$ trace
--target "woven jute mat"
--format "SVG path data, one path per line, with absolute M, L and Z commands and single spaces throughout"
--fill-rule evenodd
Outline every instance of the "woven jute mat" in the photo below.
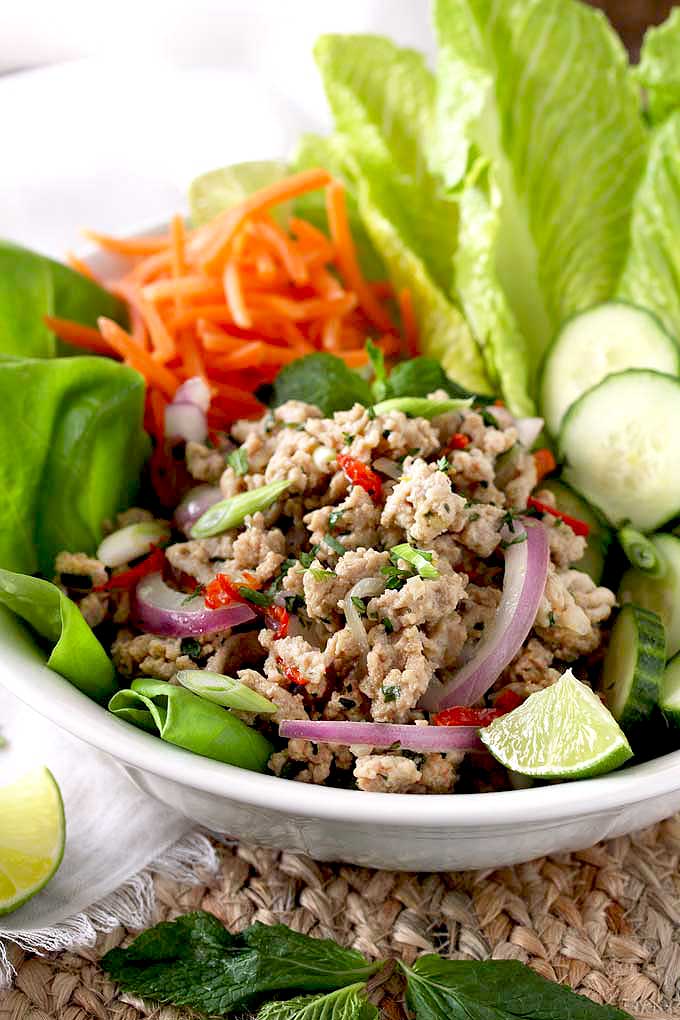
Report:
M 235 932 L 257 920 L 266 923 L 283 922 L 302 932 L 335 939 L 372 957 L 399 956 L 411 962 L 418 954 L 435 951 L 455 958 L 520 959 L 550 979 L 563 981 L 597 1001 L 615 1004 L 643 1018 L 680 1018 L 680 816 L 650 829 L 579 852 L 545 858 L 509 869 L 441 874 L 380 872 L 351 866 L 318 864 L 302 856 L 244 845 L 219 847 L 221 872 L 207 884 L 189 887 L 157 878 L 158 920 L 199 908 L 210 910 Z M 40 958 L 14 951 L 12 957 L 18 973 L 15 989 L 0 994 L 1 1020 L 141 1020 L 177 1020 L 190 1014 L 170 1007 L 158 1008 L 120 993 L 96 964 L 101 954 L 129 940 L 134 933 L 120 928 L 101 938 L 95 949 Z M 391 978 L 373 992 L 386 1020 L 401 1020 L 400 984 Z

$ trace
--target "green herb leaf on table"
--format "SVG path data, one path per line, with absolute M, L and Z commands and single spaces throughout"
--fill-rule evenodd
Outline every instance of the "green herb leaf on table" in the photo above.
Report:
M 568 988 L 549 981 L 518 961 L 460 961 L 444 960 L 434 954 L 419 958 L 412 968 L 401 965 L 407 977 L 406 1003 L 418 1020 L 528 1020 L 630 1020 L 629 1015 L 611 1006 L 600 1005 Z
M 284 1001 L 272 1001 L 262 1007 L 257 1016 L 257 1020 L 379 1020 L 379 1013 L 375 1006 L 368 1002 L 364 995 L 365 983 L 358 983 L 323 995 L 313 996 L 300 996 Z
M 208 1014 L 227 1014 L 262 1000 L 268 993 L 275 995 L 287 992 L 326 992 L 365 981 L 383 965 L 369 963 L 356 951 L 343 948 L 331 941 L 314 939 L 290 930 L 285 925 L 265 926 L 257 923 L 239 935 L 231 935 L 211 914 L 196 912 L 156 926 L 138 937 L 128 948 L 111 950 L 102 960 L 102 966 L 124 990 L 149 999 L 193 1008 Z M 373 1020 L 368 1014 L 360 1020 Z
M 275 379 L 273 386 L 273 406 L 278 406 L 288 400 L 297 400 L 317 405 L 327 417 L 340 410 L 347 410 L 357 403 L 367 406 L 372 402 L 371 390 L 367 381 L 347 367 L 341 359 L 327 353 L 319 353 L 306 356 L 284 367 Z
M 94 700 L 104 704 L 116 689 L 115 674 L 113 664 L 83 617 L 77 606 L 55 585 L 45 580 L 0 569 L 0 603 L 24 620 L 44 639 L 53 646 L 47 662 L 48 666 L 67 679 Z

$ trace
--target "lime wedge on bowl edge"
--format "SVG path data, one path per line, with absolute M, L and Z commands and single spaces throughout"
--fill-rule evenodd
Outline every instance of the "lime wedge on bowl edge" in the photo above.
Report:
M 280 160 L 246 162 L 225 167 L 205 173 L 194 180 L 190 187 L 189 199 L 191 218 L 194 226 L 202 226 L 227 209 L 241 202 L 251 194 L 280 180 L 289 172 L 288 165 Z M 287 203 L 285 214 L 278 210 L 278 215 L 286 218 L 291 210 Z
M 576 679 L 568 669 L 554 685 L 530 695 L 522 705 L 480 731 L 481 739 L 494 757 L 507 768 L 524 775 L 545 779 L 576 779 L 596 776 L 616 769 L 632 756 L 630 745 L 614 718 L 590 687 Z
M 41 767 L 30 772 L 10 785 L 0 788 L 0 916 L 16 909 L 43 888 L 57 870 L 63 857 L 65 838 L 65 821 L 62 798 L 56 780 L 47 768 Z

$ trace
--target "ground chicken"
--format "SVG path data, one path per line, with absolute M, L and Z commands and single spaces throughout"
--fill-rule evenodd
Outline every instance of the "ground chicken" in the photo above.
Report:
M 198 481 L 213 484 L 218 483 L 225 467 L 225 455 L 219 450 L 194 441 L 189 441 L 186 445 L 186 462 L 188 470 L 191 476 Z
M 525 509 L 529 498 L 537 482 L 537 476 L 536 463 L 533 456 L 523 448 L 518 457 L 514 476 L 508 481 L 504 487 L 507 506 L 517 509 Z
M 55 562 L 56 583 L 61 584 L 66 590 L 85 591 L 103 585 L 108 581 L 108 574 L 105 566 L 97 559 L 81 553 L 60 552 L 57 556 Z M 79 578 L 82 578 L 84 583 L 80 583 Z
M 109 610 L 109 597 L 107 593 L 101 592 L 91 592 L 82 598 L 78 603 L 79 609 L 88 625 L 93 628 L 99 626 L 107 617 Z
M 309 569 L 303 574 L 303 587 L 307 613 L 311 619 L 327 620 L 340 615 L 340 603 L 360 578 L 381 577 L 381 568 L 389 564 L 389 554 L 371 549 L 359 549 L 348 552 L 338 560 L 335 573 L 326 571 L 318 561 L 314 561 Z
M 116 515 L 116 526 L 114 531 L 133 524 L 149 522 L 155 519 L 153 514 L 148 510 L 141 508 L 133 507 Z
M 328 505 L 313 511 L 304 517 L 304 521 L 310 533 L 309 540 L 312 545 L 320 545 L 328 534 L 332 535 L 348 550 L 374 547 L 379 543 L 378 529 L 380 521 L 380 509 L 363 488 L 355 485 L 345 500 L 338 505 Z
M 387 590 L 382 596 L 369 600 L 367 607 L 368 618 L 383 621 L 386 617 L 395 631 L 411 626 L 435 625 L 454 612 L 456 607 L 464 592 L 466 579 L 461 575 L 453 573 L 434 579 L 424 579 L 418 576 L 411 577 L 400 589 Z
M 409 713 L 417 704 L 432 680 L 434 669 L 423 648 L 423 636 L 416 627 L 408 627 L 397 634 L 389 635 L 381 624 L 370 631 L 369 638 L 371 646 L 367 658 L 367 676 L 360 684 L 361 690 L 371 699 L 371 715 L 374 720 L 384 722 L 404 722 L 408 720 Z
M 569 525 L 551 515 L 545 514 L 541 518 L 546 528 L 549 540 L 551 560 L 559 568 L 566 568 L 579 561 L 585 552 L 586 544 L 586 538 L 575 534 Z
M 446 532 L 461 530 L 465 500 L 453 492 L 448 476 L 434 464 L 429 464 L 420 459 L 416 459 L 388 497 L 381 518 L 381 524 L 385 527 L 393 524 L 403 529 L 413 541 L 427 543 Z
M 357 758 L 354 769 L 354 775 L 358 788 L 363 791 L 386 793 L 405 793 L 421 780 L 421 773 L 414 761 L 405 757 L 386 755 L 365 755 Z
M 545 592 L 538 611 L 535 626 L 536 633 L 554 652 L 556 657 L 566 662 L 570 662 L 595 650 L 602 641 L 598 624 L 609 616 L 615 603 L 615 596 L 609 589 L 596 586 L 590 577 L 581 571 L 569 570 L 558 573 L 551 562 L 549 569 Z
M 262 674 L 252 669 L 239 670 L 237 674 L 238 678 L 243 684 L 272 702 L 276 707 L 276 712 L 267 714 L 267 718 L 277 723 L 285 719 L 296 719 L 301 720 L 309 718 L 302 697 L 299 693 L 292 693 L 271 678 L 262 676 Z
M 559 678 L 560 674 L 558 670 L 551 667 L 554 657 L 553 651 L 536 638 L 530 638 L 526 644 L 506 669 L 497 683 L 495 689 L 499 691 L 510 685 L 512 689 L 522 697 L 551 685 Z
M 196 668 L 190 656 L 181 652 L 181 642 L 179 638 L 162 637 L 150 634 L 133 635 L 130 631 L 123 629 L 118 634 L 111 647 L 111 654 L 115 667 L 122 676 L 132 679 L 141 675 L 167 681 L 172 679 L 178 670 Z
M 276 640 L 271 637 L 271 632 L 264 631 L 259 640 L 270 653 L 264 665 L 265 674 L 270 679 L 276 679 L 281 685 L 296 686 L 304 686 L 304 690 L 307 695 L 320 698 L 324 696 L 327 686 L 324 653 L 314 648 L 301 636 L 290 636 Z

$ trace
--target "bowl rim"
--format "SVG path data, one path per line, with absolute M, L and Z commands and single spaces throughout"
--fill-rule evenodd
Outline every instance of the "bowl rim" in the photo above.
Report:
M 26 626 L 0 606 L 0 684 L 37 712 L 78 738 L 124 764 L 199 791 L 305 821 L 311 819 L 402 829 L 464 830 L 497 829 L 519 823 L 553 825 L 586 815 L 616 813 L 621 809 L 677 790 L 680 786 L 680 751 L 600 777 L 526 789 L 483 793 L 422 796 L 354 791 L 300 783 L 249 771 L 203 757 L 167 743 L 116 718 L 45 664 L 45 657 Z

